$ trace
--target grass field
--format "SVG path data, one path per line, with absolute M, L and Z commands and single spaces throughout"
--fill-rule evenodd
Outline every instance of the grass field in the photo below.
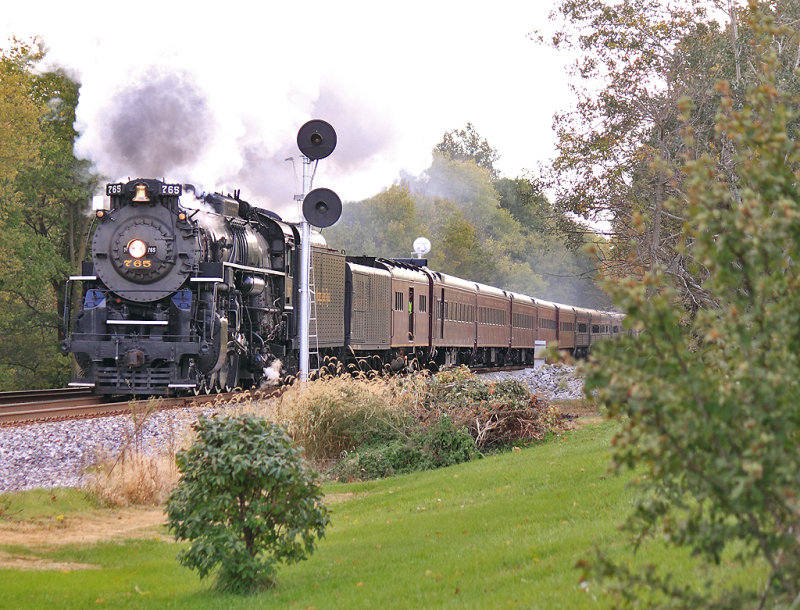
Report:
M 606 476 L 609 443 L 614 424 L 597 422 L 540 445 L 445 469 L 365 483 L 326 485 L 332 522 L 316 553 L 306 562 L 279 570 L 277 588 L 255 597 L 239 598 L 217 594 L 173 559 L 179 547 L 165 538 L 114 540 L 85 544 L 6 545 L 0 530 L 0 559 L 35 557 L 53 569 L 0 568 L 1 608 L 82 608 L 93 607 L 254 608 L 259 607 L 336 608 L 373 607 L 400 608 L 493 608 L 518 607 L 551 608 L 606 607 L 611 601 L 594 582 L 581 584 L 581 572 L 574 566 L 594 544 L 626 555 L 617 527 L 635 500 L 625 478 Z M 58 538 L 62 521 L 81 511 L 101 514 L 77 494 L 54 499 L 51 494 L 0 496 L 1 522 L 34 521 Z M 652 542 L 630 560 L 652 562 L 690 582 L 698 569 L 685 552 L 665 549 L 661 542 Z M 720 576 L 746 584 L 755 577 L 723 564 Z

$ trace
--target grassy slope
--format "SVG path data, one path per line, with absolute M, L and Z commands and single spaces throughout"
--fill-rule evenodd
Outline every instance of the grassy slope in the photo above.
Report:
M 442 470 L 359 484 L 328 486 L 329 494 L 354 493 L 353 497 L 332 505 L 332 526 L 311 560 L 280 570 L 277 588 L 255 598 L 236 599 L 211 593 L 195 576 L 175 563 L 176 545 L 157 541 L 140 541 L 61 550 L 46 554 L 47 559 L 100 564 L 100 570 L 57 572 L 0 571 L 4 584 L 0 607 L 113 607 L 261 607 L 265 605 L 325 608 L 379 607 L 549 607 L 558 608 L 605 605 L 609 602 L 592 582 L 587 591 L 580 588 L 580 572 L 573 567 L 593 543 L 617 547 L 620 539 L 616 527 L 634 501 L 624 479 L 605 476 L 611 423 L 589 426 L 546 444 Z M 636 560 L 649 560 L 691 579 L 693 569 L 684 552 L 666 551 L 658 544 L 651 544 Z

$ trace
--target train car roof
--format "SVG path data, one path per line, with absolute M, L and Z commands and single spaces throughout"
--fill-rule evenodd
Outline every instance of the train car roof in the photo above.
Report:
M 461 278 L 440 272 L 431 272 L 435 280 L 444 285 L 467 290 L 473 292 L 477 292 L 476 282 L 465 280 Z
M 521 294 L 522 293 L 509 292 L 514 302 L 522 302 L 528 305 L 535 305 L 535 300 L 531 297 L 527 295 Z
M 478 290 L 481 294 L 485 294 L 499 297 L 508 298 L 506 292 L 501 289 L 491 286 L 475 282 L 475 284 Z
M 384 268 L 367 266 L 348 261 L 346 264 L 350 268 L 352 272 L 367 275 L 373 275 L 377 276 L 390 277 L 390 272 Z
M 560 309 L 569 310 L 574 312 L 577 308 L 574 306 L 569 304 L 565 304 L 557 302 L 552 302 L 552 304 Z
M 428 277 L 426 273 L 420 269 L 415 269 L 402 266 L 397 266 L 389 264 L 389 270 L 393 278 L 403 279 L 404 280 L 428 283 Z
M 556 307 L 556 304 L 552 302 L 536 298 L 534 301 L 537 306 L 542 307 L 546 309 L 551 309 L 555 311 Z

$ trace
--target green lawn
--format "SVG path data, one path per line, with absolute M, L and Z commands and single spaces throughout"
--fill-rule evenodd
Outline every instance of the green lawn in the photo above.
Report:
M 64 548 L 41 555 L 53 561 L 86 563 L 101 566 L 95 570 L 47 571 L 0 570 L 0 608 L 54 607 L 65 608 L 109 607 L 252 608 L 258 607 L 337 608 L 369 607 L 406 608 L 472 607 L 476 608 L 511 607 L 564 608 L 607 606 L 611 602 L 593 582 L 581 588 L 581 572 L 573 566 L 595 542 L 615 552 L 625 553 L 616 527 L 634 502 L 625 478 L 605 476 L 612 423 L 590 425 L 545 444 L 446 469 L 366 483 L 328 485 L 326 492 L 346 499 L 330 504 L 332 523 L 316 553 L 308 561 L 279 570 L 278 587 L 257 597 L 241 598 L 219 595 L 174 560 L 177 545 L 155 540 L 107 543 L 79 548 Z M 632 559 L 636 562 L 648 561 L 679 574 L 683 580 L 693 578 L 696 570 L 687 553 L 664 549 L 662 543 L 652 543 Z M 747 583 L 748 576 L 723 565 L 722 576 Z M 0 550 L 19 553 L 30 551 L 1 545 Z

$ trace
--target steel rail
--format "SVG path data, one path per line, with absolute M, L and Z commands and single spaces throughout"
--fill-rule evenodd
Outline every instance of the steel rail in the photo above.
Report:
M 53 398 L 59 394 L 59 390 L 50 390 L 50 396 L 45 399 L 46 393 L 19 392 L 17 402 L 0 403 L 0 426 L 26 425 L 46 422 L 116 415 L 130 415 L 145 413 L 152 409 L 160 410 L 173 408 L 202 406 L 211 403 L 221 403 L 228 404 L 269 398 L 280 390 L 256 390 L 194 396 L 111 401 L 107 397 L 90 393 L 74 397 L 75 391 L 65 391 L 60 393 L 63 398 Z

